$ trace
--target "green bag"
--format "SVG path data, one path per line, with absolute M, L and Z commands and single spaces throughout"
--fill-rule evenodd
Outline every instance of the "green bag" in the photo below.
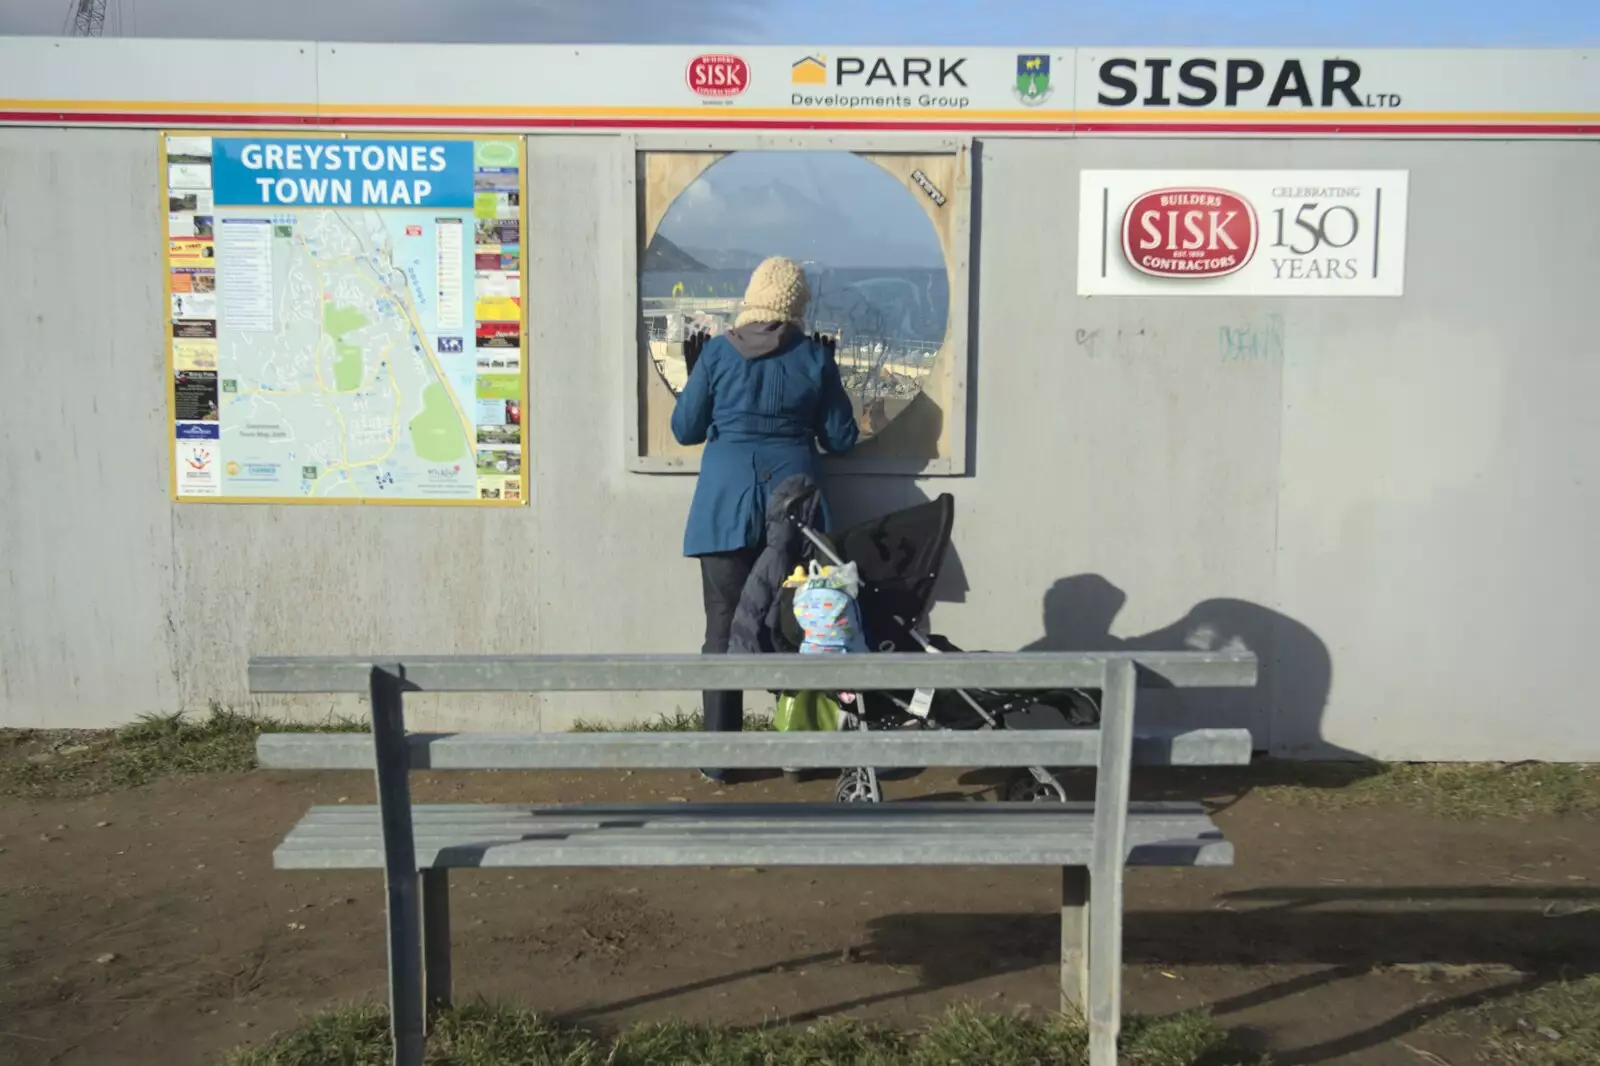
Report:
M 776 731 L 833 731 L 840 728 L 841 715 L 838 701 L 835 697 L 823 692 L 783 692 L 777 699 L 774 720 Z

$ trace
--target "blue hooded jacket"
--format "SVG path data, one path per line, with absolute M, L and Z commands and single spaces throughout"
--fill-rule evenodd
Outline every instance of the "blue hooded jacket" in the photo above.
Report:
M 706 444 L 685 534 L 684 555 L 693 556 L 756 547 L 764 540 L 767 504 L 773 489 L 791 475 L 805 473 L 821 484 L 818 446 L 828 453 L 845 453 L 857 443 L 859 430 L 832 351 L 793 325 L 759 323 L 731 330 L 708 341 L 676 402 L 671 424 L 675 438 L 683 445 Z M 821 518 L 825 530 L 830 522 L 824 499 Z

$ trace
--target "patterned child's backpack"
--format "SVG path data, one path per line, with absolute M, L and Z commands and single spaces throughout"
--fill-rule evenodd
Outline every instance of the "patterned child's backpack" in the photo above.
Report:
M 865 652 L 869 650 L 855 597 L 860 588 L 857 567 L 853 562 L 841 567 L 823 568 L 813 559 L 808 574 L 794 595 L 794 613 L 806 636 L 799 650 L 803 653 L 832 653 Z

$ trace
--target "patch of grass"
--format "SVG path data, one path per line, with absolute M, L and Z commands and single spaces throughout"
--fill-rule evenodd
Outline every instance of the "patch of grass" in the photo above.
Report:
M 243 714 L 214 705 L 206 718 L 194 718 L 182 713 L 143 716 L 128 726 L 106 731 L 5 731 L 0 742 L 0 795 L 34 798 L 74 797 L 139 786 L 162 777 L 249 771 L 255 767 L 255 739 L 264 732 L 363 732 L 366 724 L 352 719 L 332 718 L 320 723 L 305 724 Z
M 569 731 L 579 733 L 624 732 L 700 732 L 704 727 L 703 713 L 678 710 L 672 713 L 649 719 L 618 723 L 580 719 L 574 722 Z M 760 714 L 746 714 L 742 729 L 747 732 L 764 732 L 773 730 L 773 720 L 771 716 Z
M 1548 985 L 1498 1003 L 1486 1004 L 1474 1012 L 1493 1026 L 1493 1032 L 1484 1040 L 1481 1055 L 1486 1061 L 1504 1066 L 1600 1066 L 1600 976 L 1591 976 L 1584 979 Z
M 261 733 L 308 732 L 366 732 L 371 727 L 363 720 L 335 717 L 311 724 L 239 713 L 214 703 L 206 717 L 181 713 L 142 716 L 132 724 L 113 730 L 0 730 L 0 795 L 33 799 L 77 797 L 143 785 L 163 777 L 245 772 L 255 769 L 255 741 Z M 627 724 L 578 722 L 574 732 L 623 731 L 664 732 L 698 731 L 704 726 L 701 714 L 681 711 L 668 716 Z M 751 714 L 744 723 L 747 731 L 771 731 L 771 717 Z
M 1373 806 L 1406 806 L 1447 817 L 1468 819 L 1600 814 L 1600 765 L 1558 763 L 1299 763 L 1283 760 L 1267 760 L 1252 768 L 1249 776 L 1266 778 L 1255 789 L 1264 799 L 1329 808 Z
M 1073 1066 L 1086 1062 L 1087 1040 L 1084 1025 L 1072 1018 L 1041 1021 L 956 1008 L 919 1031 L 896 1030 L 847 1021 L 833 1021 L 804 1026 L 739 1029 L 694 1026 L 678 1023 L 634 1027 L 612 1037 L 554 1024 L 524 1010 L 482 1003 L 457 1008 L 440 1015 L 430 1035 L 425 1062 L 433 1066 L 906 1066 Z M 387 1009 L 373 1004 L 319 1015 L 292 1031 L 275 1035 L 265 1046 L 234 1051 L 226 1066 L 387 1066 L 389 1059 Z M 1156 1019 L 1129 1019 L 1123 1035 L 1123 1061 L 1131 1066 L 1239 1066 L 1253 1060 L 1232 1047 L 1224 1030 L 1205 1014 L 1191 1013 Z

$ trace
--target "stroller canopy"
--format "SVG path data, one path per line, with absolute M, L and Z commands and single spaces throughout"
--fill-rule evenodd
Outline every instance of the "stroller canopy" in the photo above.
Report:
M 845 562 L 855 562 L 862 582 L 858 603 L 869 642 L 873 650 L 917 650 L 907 630 L 927 613 L 951 536 L 954 517 L 954 498 L 943 493 L 934 500 L 882 516 L 824 537 Z M 780 618 L 782 639 L 791 651 L 799 648 L 804 636 L 792 613 L 792 590 L 787 590 Z

